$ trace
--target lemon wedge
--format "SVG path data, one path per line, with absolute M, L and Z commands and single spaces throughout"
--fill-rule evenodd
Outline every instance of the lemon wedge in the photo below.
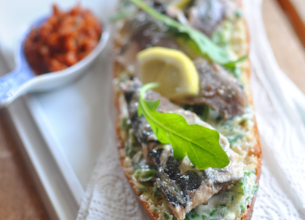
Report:
M 196 96 L 199 91 L 199 77 L 196 69 L 194 64 L 190 58 L 182 52 L 174 49 L 170 49 L 161 47 L 153 47 L 140 51 L 137 55 L 137 59 L 139 66 L 140 79 L 144 84 L 152 82 L 156 82 L 160 84 L 155 90 L 161 94 L 161 95 L 173 100 L 174 99 L 179 99 L 190 96 Z

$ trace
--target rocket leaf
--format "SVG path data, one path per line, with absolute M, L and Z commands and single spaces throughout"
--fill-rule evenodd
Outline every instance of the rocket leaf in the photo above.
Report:
M 142 114 L 150 125 L 159 141 L 164 144 L 171 144 L 173 148 L 174 158 L 180 161 L 187 155 L 193 165 L 200 169 L 205 169 L 209 167 L 216 168 L 222 168 L 228 165 L 230 161 L 227 155 L 220 145 L 219 142 L 219 133 L 215 130 L 204 127 L 197 124 L 189 125 L 182 115 L 171 113 L 161 113 L 156 110 L 161 100 L 153 101 L 144 100 L 144 95 L 146 91 L 157 87 L 158 83 L 150 83 L 145 85 L 141 88 L 139 101 L 138 112 L 139 118 Z
M 187 26 L 165 15 L 159 13 L 152 8 L 146 4 L 141 0 L 131 0 L 133 3 L 153 17 L 161 21 L 165 24 L 171 27 L 177 29 L 181 33 L 187 34 L 192 41 L 195 42 L 203 56 L 221 65 L 228 66 L 230 67 L 236 63 L 245 59 L 232 60 L 228 52 L 223 49 L 217 45 L 211 40 L 201 32 L 190 26 Z

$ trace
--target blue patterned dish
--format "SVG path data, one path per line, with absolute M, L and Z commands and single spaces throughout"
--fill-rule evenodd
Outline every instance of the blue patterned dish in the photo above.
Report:
M 94 48 L 90 54 L 74 65 L 66 69 L 60 71 L 44 74 L 38 76 L 34 74 L 25 57 L 23 49 L 23 43 L 26 37 L 30 31 L 32 27 L 36 27 L 40 25 L 40 24 L 47 19 L 43 18 L 36 22 L 24 35 L 23 39 L 20 43 L 15 54 L 17 67 L 11 72 L 0 78 L 0 107 L 5 107 L 13 101 L 19 96 L 28 92 L 37 92 L 50 90 L 68 83 L 74 80 L 78 77 L 83 73 L 85 73 L 85 71 L 101 52 L 105 47 L 110 35 L 109 30 L 105 24 L 105 22 L 102 22 L 103 31 L 98 45 Z

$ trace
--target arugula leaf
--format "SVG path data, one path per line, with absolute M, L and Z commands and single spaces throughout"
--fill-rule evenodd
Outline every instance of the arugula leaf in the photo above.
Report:
M 247 58 L 248 60 L 248 55 L 245 55 L 243 56 L 238 59 L 234 61 L 232 61 L 223 65 L 225 67 L 231 71 L 234 75 L 237 79 L 238 77 L 237 78 L 235 71 L 236 73 L 236 63 L 238 63 L 246 60 Z
M 184 33 L 188 35 L 196 44 L 201 53 L 209 59 L 219 64 L 226 66 L 227 65 L 229 69 L 237 62 L 241 61 L 245 58 L 235 61 L 231 59 L 229 53 L 217 45 L 201 32 L 189 26 L 187 26 L 165 15 L 159 13 L 140 0 L 131 0 L 133 3 L 149 14 L 156 19 L 161 21 L 172 28 L 176 28 L 180 33 Z
M 173 148 L 174 158 L 180 161 L 187 155 L 194 166 L 200 169 L 205 169 L 209 167 L 216 168 L 222 168 L 228 165 L 230 161 L 227 155 L 220 145 L 219 140 L 220 137 L 217 131 L 195 124 L 189 125 L 182 115 L 171 113 L 160 113 L 156 110 L 161 100 L 153 101 L 148 101 L 143 98 L 146 91 L 157 87 L 158 83 L 150 83 L 145 85 L 141 88 L 138 109 L 138 116 L 144 115 L 158 139 L 162 144 L 171 144 Z

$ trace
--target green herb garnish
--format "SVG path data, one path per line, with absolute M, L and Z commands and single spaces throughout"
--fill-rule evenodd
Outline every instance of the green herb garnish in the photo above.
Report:
M 217 211 L 217 209 L 213 210 L 210 214 L 210 216 L 213 216 Z
M 233 71 L 236 66 L 236 63 L 244 61 L 248 58 L 248 55 L 245 55 L 241 57 L 240 58 L 234 61 L 233 61 L 223 64 L 223 66 L 227 68 L 232 71 Z
M 145 187 L 142 187 L 136 191 L 138 192 L 136 193 L 140 194 L 148 191 L 147 190 Z
M 207 120 L 209 116 L 210 107 L 207 105 L 205 105 L 204 108 L 203 116 L 202 117 L 204 121 L 208 121 Z
M 157 87 L 158 83 L 150 83 L 145 85 L 141 88 L 139 101 L 138 116 L 144 115 L 158 139 L 162 144 L 171 144 L 173 148 L 174 158 L 180 161 L 187 155 L 194 166 L 200 169 L 205 169 L 210 167 L 215 168 L 222 168 L 228 165 L 230 161 L 227 155 L 220 145 L 219 140 L 220 137 L 218 131 L 214 130 L 195 124 L 189 125 L 185 119 L 180 115 L 172 113 L 160 113 L 156 110 L 161 100 L 153 101 L 144 100 L 144 95 L 146 91 Z
M 163 215 L 165 219 L 166 220 L 170 220 L 171 219 L 169 215 L 169 213 L 168 215 L 165 211 L 163 214 Z
M 200 217 L 196 212 L 195 210 L 191 210 L 187 215 L 185 219 L 183 220 L 199 220 L 200 218 Z
M 243 213 L 246 209 L 247 208 L 245 204 L 241 205 L 240 206 L 241 213 L 242 211 Z
M 165 24 L 171 27 L 177 29 L 181 33 L 187 34 L 191 40 L 195 42 L 202 55 L 211 60 L 217 63 L 225 66 L 232 69 L 232 65 L 235 66 L 235 63 L 242 61 L 244 58 L 233 61 L 227 51 L 218 46 L 206 36 L 201 32 L 189 26 L 187 26 L 165 15 L 159 13 L 149 6 L 140 0 L 130 0 L 132 2 L 153 17 L 161 21 Z
M 158 197 L 162 196 L 162 194 L 161 190 L 157 187 L 157 183 L 155 182 L 154 181 L 153 193 L 153 197 Z
M 230 144 L 230 146 L 243 137 L 244 137 L 244 134 L 233 134 L 231 135 L 227 135 L 226 137 L 228 140 Z
M 152 180 L 153 179 L 156 172 L 156 170 L 153 169 L 144 171 L 140 170 L 136 171 L 134 175 L 135 175 L 135 176 L 139 181 L 140 182 L 147 182 Z
M 233 195 L 232 194 L 231 202 L 233 203 L 235 200 L 235 196 Z
M 235 190 L 238 194 L 245 195 L 253 195 L 258 191 L 259 185 L 254 184 L 251 188 L 248 183 L 250 176 L 255 174 L 255 170 L 251 170 L 247 172 L 244 172 L 244 178 L 234 185 L 238 186 L 236 188 L 235 186 Z

